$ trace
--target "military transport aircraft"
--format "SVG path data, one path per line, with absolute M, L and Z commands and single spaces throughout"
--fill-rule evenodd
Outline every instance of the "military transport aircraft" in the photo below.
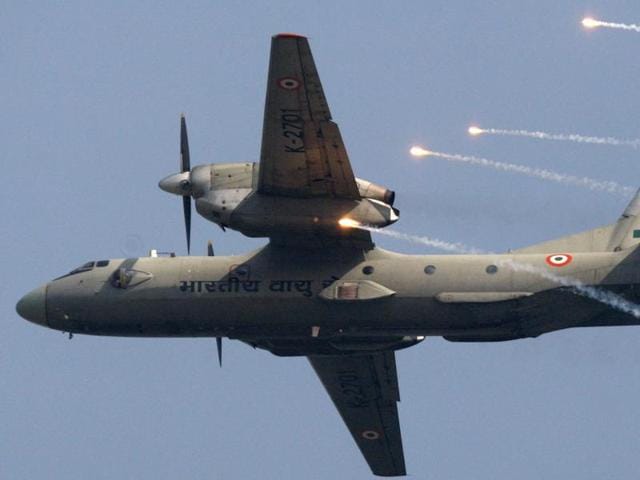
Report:
M 190 166 L 185 120 L 181 119 L 181 171 L 160 181 L 161 189 L 183 197 L 188 249 L 192 198 L 199 214 L 225 228 L 235 229 L 251 237 L 269 237 L 269 244 L 253 252 L 236 256 L 214 256 L 212 247 L 206 257 L 161 256 L 152 251 L 149 257 L 90 261 L 25 295 L 16 306 L 19 315 L 38 324 L 71 333 L 140 337 L 216 337 L 220 356 L 221 339 L 226 336 L 282 356 L 307 356 L 374 474 L 384 476 L 406 475 L 397 407 L 399 392 L 394 351 L 420 343 L 426 336 L 441 336 L 453 342 L 503 341 L 531 337 L 570 327 L 640 324 L 635 316 L 586 297 L 556 279 L 576 279 L 587 285 L 635 300 L 640 282 L 638 259 L 640 198 L 636 196 L 615 224 L 503 254 L 471 255 L 403 255 L 374 247 L 370 232 L 353 226 L 384 227 L 398 220 L 393 191 L 354 176 L 339 130 L 332 119 L 306 37 L 279 33 L 272 40 L 260 162 Z M 509 262 L 525 265 L 531 268 L 513 268 Z

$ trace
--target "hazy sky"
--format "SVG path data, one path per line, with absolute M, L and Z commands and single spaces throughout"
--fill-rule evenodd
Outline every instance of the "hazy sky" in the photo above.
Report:
M 608 223 L 621 213 L 627 198 L 434 159 L 419 162 L 408 157 L 407 150 L 415 142 L 442 152 L 468 154 L 639 186 L 638 149 L 501 137 L 468 138 L 468 125 L 639 138 L 640 33 L 609 30 L 584 31 L 579 22 L 586 13 L 611 21 L 640 22 L 640 4 L 635 1 L 451 1 L 363 2 L 327 1 L 211 2 L 127 1 L 93 2 L 68 0 L 64 2 L 7 1 L 0 7 L 0 61 L 2 175 L 0 312 L 0 479 L 133 479 L 285 479 L 370 478 L 370 471 L 306 359 L 282 359 L 235 342 L 224 342 L 224 369 L 218 369 L 213 339 L 129 339 L 76 336 L 70 342 L 62 333 L 33 325 L 17 317 L 14 303 L 27 291 L 87 261 L 102 258 L 145 255 L 150 247 L 186 253 L 180 199 L 157 189 L 157 180 L 177 170 L 179 112 L 188 115 L 192 164 L 258 160 L 270 39 L 278 31 L 308 35 L 335 121 L 339 122 L 356 175 L 397 189 L 401 219 L 394 229 L 501 251 Z M 452 344 L 436 337 L 396 355 L 402 400 L 399 407 L 408 472 L 415 478 L 446 479 L 635 478 L 640 469 L 640 327 L 570 330 L 503 344 Z M 192 251 L 204 253 L 207 238 L 214 241 L 217 254 L 239 253 L 266 243 L 221 230 L 194 214 Z M 422 247 L 379 236 L 378 245 L 407 253 L 428 252 Z

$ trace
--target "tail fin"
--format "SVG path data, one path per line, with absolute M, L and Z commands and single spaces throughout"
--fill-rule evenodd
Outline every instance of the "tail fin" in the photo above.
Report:
M 617 251 L 627 249 L 640 243 L 640 189 L 638 191 L 625 210 L 619 220 L 615 223 L 607 250 L 612 251 Z
M 636 194 L 626 208 L 617 222 L 606 226 L 537 244 L 512 251 L 512 253 L 522 254 L 535 253 L 544 253 L 558 251 L 581 252 L 600 252 L 624 250 L 640 244 L 640 189 Z

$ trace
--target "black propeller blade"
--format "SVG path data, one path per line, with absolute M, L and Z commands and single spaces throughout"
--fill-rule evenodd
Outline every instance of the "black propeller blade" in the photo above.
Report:
M 181 114 L 180 144 L 181 164 L 181 172 L 190 171 L 190 159 L 188 141 L 187 133 L 186 120 L 184 114 Z
M 220 368 L 222 365 L 222 338 L 220 337 L 216 337 L 217 352 L 218 356 L 219 364 Z M 207 252 L 208 256 L 214 256 L 214 252 L 213 245 L 211 240 L 209 240 L 207 244 Z
M 217 349 L 219 364 L 220 368 L 222 365 L 222 337 L 216 337 L 216 341 Z
M 181 114 L 180 125 L 180 163 L 181 173 L 190 172 L 190 158 L 188 140 L 186 122 L 184 114 Z M 188 254 L 190 254 L 191 220 L 191 195 L 183 195 L 183 211 L 185 224 Z
M 185 224 L 187 244 L 187 249 L 189 255 L 190 253 L 190 246 L 191 214 L 191 200 L 190 196 L 186 195 L 183 198 L 183 209 Z

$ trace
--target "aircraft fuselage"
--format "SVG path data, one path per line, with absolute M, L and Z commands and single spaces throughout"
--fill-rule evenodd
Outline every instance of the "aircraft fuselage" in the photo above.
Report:
M 77 333 L 120 336 L 183 337 L 222 336 L 244 339 L 310 339 L 362 338 L 440 335 L 458 341 L 506 340 L 539 335 L 546 332 L 574 326 L 640 324 L 632 316 L 575 293 L 571 288 L 561 287 L 555 277 L 565 276 L 622 293 L 630 300 L 638 299 L 639 265 L 627 252 L 575 253 L 569 266 L 555 267 L 548 264 L 547 255 L 404 255 L 376 249 L 358 255 L 338 249 L 321 253 L 268 246 L 246 255 L 222 257 L 148 257 L 110 260 L 106 266 L 97 266 L 53 280 L 40 290 L 44 304 L 44 315 L 32 320 L 54 329 Z M 512 263 L 532 265 L 535 271 L 518 271 Z

